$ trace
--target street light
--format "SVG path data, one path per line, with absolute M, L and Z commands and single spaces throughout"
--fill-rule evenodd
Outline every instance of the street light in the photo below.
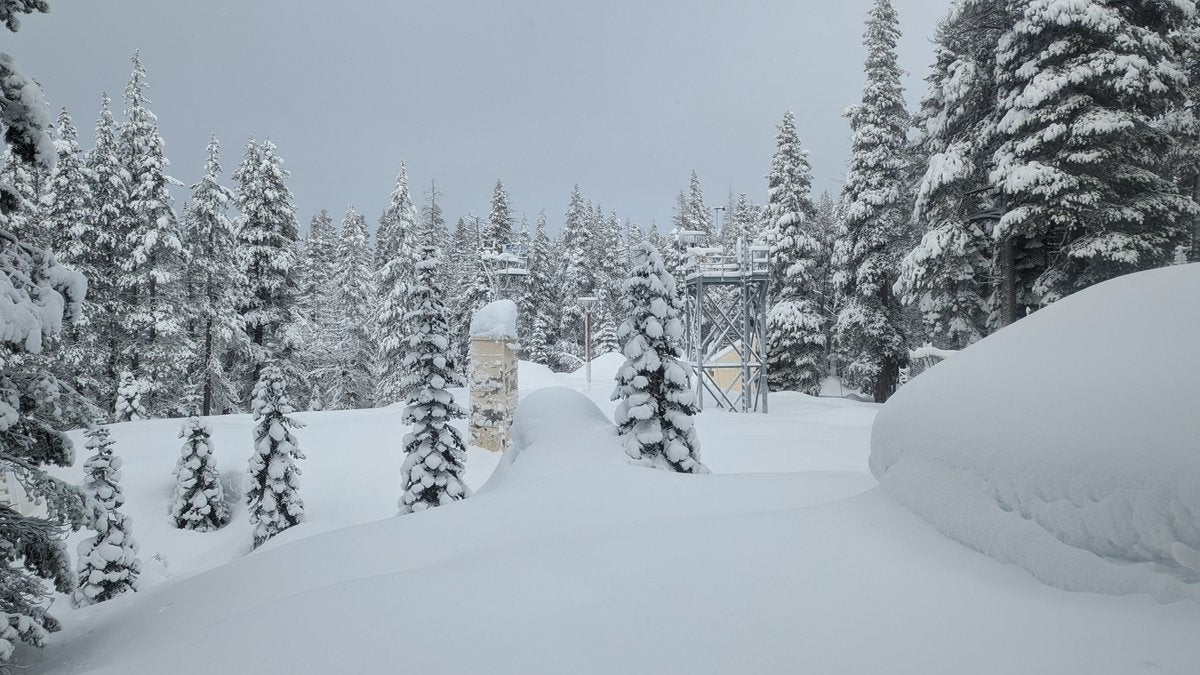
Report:
M 592 296 L 581 296 L 576 300 L 585 313 L 585 372 L 587 387 L 590 391 L 591 383 L 592 340 L 592 310 L 599 298 Z

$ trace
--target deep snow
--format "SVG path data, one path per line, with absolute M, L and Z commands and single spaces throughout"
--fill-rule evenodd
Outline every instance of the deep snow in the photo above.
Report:
M 1110 593 L 1151 593 L 1165 601 L 1200 597 L 1200 419 L 1196 386 L 1200 379 L 1200 263 L 1129 275 L 1086 289 L 1035 313 L 927 371 L 899 390 L 877 415 L 872 441 L 871 470 L 887 491 L 947 535 L 1004 562 L 1018 563 L 1045 582 L 1070 590 Z
M 229 526 L 215 533 L 180 532 L 166 522 L 179 420 L 115 425 L 116 451 L 125 455 L 126 506 L 145 558 L 161 552 L 169 564 L 150 567 L 142 591 L 82 610 L 54 604 L 65 626 L 45 651 L 23 650 L 19 657 L 40 674 L 487 672 L 496 673 L 1056 673 L 1193 673 L 1200 660 L 1200 603 L 1159 604 L 1147 595 L 1112 596 L 1061 591 L 950 540 L 879 489 L 867 468 L 870 426 L 879 406 L 836 398 L 773 394 L 770 415 L 742 415 L 711 408 L 697 417 L 704 458 L 714 475 L 684 476 L 627 465 L 612 423 L 609 379 L 623 359 L 610 353 L 595 360 L 593 388 L 586 392 L 583 374 L 556 375 L 537 365 L 521 363 L 522 403 L 513 429 L 518 451 L 504 457 L 472 448 L 465 478 L 476 493 L 471 499 L 419 514 L 393 518 L 399 487 L 400 408 L 302 414 L 300 484 L 309 519 L 249 554 L 250 530 L 240 503 Z M 239 479 L 250 451 L 248 417 L 213 417 L 215 454 L 223 475 Z

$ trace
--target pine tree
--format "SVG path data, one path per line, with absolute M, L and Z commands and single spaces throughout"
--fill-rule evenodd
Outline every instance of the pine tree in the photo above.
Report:
M 187 280 L 188 286 L 188 311 L 196 357 L 189 380 L 199 384 L 201 399 L 200 414 L 206 415 L 238 409 L 239 394 L 236 382 L 226 368 L 230 352 L 245 352 L 245 334 L 237 308 L 240 294 L 245 285 L 237 256 L 235 227 L 226 213 L 233 202 L 233 192 L 220 184 L 219 142 L 214 135 L 208 145 L 204 176 L 192 189 L 192 197 L 184 212 L 185 243 L 188 254 Z
M 116 422 L 136 421 L 148 418 L 149 415 L 142 401 L 142 396 L 147 390 L 146 385 L 135 377 L 131 371 L 124 371 L 121 375 L 117 396 L 114 403 L 114 418 Z
M 48 234 L 48 244 L 60 260 L 73 266 L 86 275 L 87 248 L 94 237 L 91 232 L 91 212 L 93 205 L 90 175 L 78 142 L 78 133 L 66 108 L 62 108 L 56 124 L 57 137 L 55 141 L 56 161 L 54 168 L 49 172 L 42 198 L 42 230 Z
M 294 410 L 286 393 L 287 385 L 283 370 L 272 362 L 263 364 L 260 377 L 253 390 L 252 414 L 256 424 L 253 431 L 254 451 L 249 462 L 246 497 L 250 522 L 254 525 L 253 544 L 256 548 L 272 537 L 297 524 L 303 519 L 304 505 L 298 493 L 298 477 L 301 472 L 295 465 L 295 459 L 305 459 L 291 430 L 305 425 L 289 416 Z
M 171 520 L 177 528 L 204 532 L 219 529 L 229 522 L 231 516 L 229 504 L 225 500 L 224 490 L 213 454 L 212 433 L 208 423 L 195 416 L 191 416 L 182 425 L 179 436 L 185 439 L 174 474 L 176 481 L 175 493 L 170 512 Z
M 43 225 L 42 189 L 45 182 L 43 175 L 46 171 L 35 162 L 27 161 L 9 151 L 0 158 L 0 184 L 4 184 L 6 194 L 14 199 L 14 206 L 8 215 L 8 226 L 12 232 L 24 240 L 37 245 L 50 248 L 54 243 Z
M 191 350 L 184 325 L 182 283 L 183 250 L 167 185 L 164 145 L 155 116 L 147 107 L 145 75 L 139 56 L 133 55 L 133 72 L 125 92 L 126 119 L 120 130 L 121 158 L 129 178 L 128 202 L 123 214 L 126 257 L 121 260 L 120 289 L 131 301 L 132 311 L 123 321 L 125 340 L 122 351 L 127 366 L 146 383 L 147 409 L 153 416 L 163 416 L 175 407 L 182 393 L 181 367 Z
M 376 238 L 375 261 L 377 270 L 381 270 L 387 262 L 401 256 L 411 261 L 415 260 L 414 248 L 422 233 L 422 227 L 418 220 L 416 210 L 409 191 L 406 167 L 402 161 L 395 187 L 389 199 L 388 205 L 380 218 Z M 411 282 L 415 277 L 410 270 L 405 285 Z
M 466 449 L 459 432 L 448 422 L 465 417 L 465 411 L 457 405 L 448 387 L 464 386 L 455 366 L 450 334 L 440 288 L 437 287 L 437 250 L 427 246 L 421 249 L 421 259 L 417 266 L 418 281 L 411 295 L 410 310 L 404 320 L 413 332 L 406 341 L 408 349 L 404 362 L 408 374 L 403 384 L 407 404 L 401 421 L 412 428 L 403 440 L 406 455 L 402 467 L 403 494 L 399 501 L 400 514 L 412 513 L 465 498 L 470 494 L 463 480 Z
M 507 194 L 502 183 L 498 178 L 494 189 L 489 217 L 483 239 L 482 251 L 486 253 L 501 253 L 504 245 L 513 242 L 514 238 L 513 225 L 513 217 Z
M 336 252 L 337 275 L 336 282 L 337 321 L 329 333 L 334 342 L 327 346 L 333 357 L 330 370 L 314 374 L 327 397 L 326 409 L 357 409 L 371 406 L 374 398 L 376 341 L 374 333 L 375 311 L 375 291 L 372 257 L 365 218 L 351 207 L 344 218 Z
M 822 253 L 820 243 L 811 233 L 815 209 L 810 195 L 812 178 L 806 150 L 801 150 L 793 115 L 790 111 L 784 114 L 777 138 L 777 148 L 768 178 L 768 196 L 767 215 L 771 236 L 771 283 L 775 300 L 768 314 L 768 372 L 772 389 L 792 390 L 815 395 L 819 394 L 824 373 L 826 319 L 817 300 L 817 267 Z
M 1004 212 L 997 225 L 996 239 L 1026 237 L 1045 246 L 1049 258 L 1029 289 L 1042 306 L 1088 286 L 1122 274 L 1166 264 L 1197 207 L 1166 175 L 1159 159 L 1171 149 L 1171 136 L 1158 121 L 1181 97 L 1186 78 L 1168 38 L 1194 11 L 1190 3 L 1083 0 L 1069 4 L 1041 1 L 1022 4 L 1020 17 L 1000 38 L 996 57 L 999 97 L 999 137 L 991 178 L 999 192 Z
M 694 170 L 691 174 L 687 197 L 684 202 L 683 221 L 684 228 L 689 231 L 705 233 L 705 240 L 700 245 L 711 245 L 714 233 L 708 207 L 706 206 L 698 177 Z
M 402 384 L 405 373 L 403 366 L 404 347 L 403 340 L 409 330 L 404 324 L 408 293 L 415 283 L 416 243 L 421 236 L 421 229 L 408 188 L 406 172 L 403 163 L 388 207 L 381 219 L 377 237 L 377 258 L 379 265 L 377 280 L 377 292 L 380 304 L 377 317 L 378 335 L 377 361 L 379 370 L 375 392 L 376 405 L 386 405 L 400 401 L 403 395 Z
M 236 199 L 240 215 L 237 221 L 237 238 L 246 286 L 240 300 L 239 309 L 249 341 L 249 361 L 244 365 L 243 386 L 258 381 L 263 364 L 272 359 L 293 384 L 304 380 L 294 361 L 299 342 L 297 292 L 299 286 L 297 241 L 298 233 L 292 195 L 286 184 L 289 173 L 284 168 L 273 143 L 268 140 L 259 145 L 252 140 L 248 143 L 243 161 L 234 175 L 237 185 Z
M 899 369 L 907 360 L 900 305 L 892 290 L 906 231 L 903 173 L 908 116 L 905 110 L 895 47 L 899 36 L 898 19 L 890 0 L 877 0 L 870 12 L 864 39 L 868 52 L 865 66 L 867 78 L 861 104 L 851 110 L 852 156 L 850 169 L 843 190 L 846 203 L 847 253 L 844 295 L 845 301 L 837 319 L 835 347 L 845 367 L 844 376 L 850 384 L 873 394 L 876 402 L 884 402 L 897 387 Z
M 120 485 L 121 459 L 113 453 L 108 427 L 94 424 L 88 430 L 86 448 L 94 453 L 84 464 L 85 477 L 83 488 L 89 508 L 89 524 L 96 534 L 80 543 L 78 583 L 74 598 L 76 606 L 84 606 L 108 600 L 124 592 L 137 590 L 137 578 L 141 568 L 137 555 L 138 545 L 132 534 L 132 520 L 119 510 L 125 501 Z
M 79 330 L 79 355 L 71 360 L 88 368 L 96 380 L 95 391 L 89 391 L 95 401 L 111 401 L 116 399 L 121 373 L 125 370 L 121 353 L 124 343 L 123 317 L 133 314 L 133 309 L 120 284 L 120 265 L 129 255 L 126 234 L 127 219 L 123 217 L 123 208 L 129 201 L 129 175 L 122 162 L 116 124 L 111 113 L 109 96 L 103 93 L 100 112 L 95 128 L 95 145 L 86 158 L 94 207 L 90 215 L 91 231 L 82 237 L 85 248 L 86 263 L 80 270 L 93 273 L 88 277 L 89 287 L 84 312 L 86 327 Z
M 577 302 L 578 297 L 595 295 L 596 277 L 591 256 L 595 249 L 593 239 L 596 233 L 591 229 L 588 208 L 577 184 L 571 195 L 562 234 L 562 265 L 559 277 L 562 281 L 560 318 L 557 331 L 559 338 L 580 347 L 584 339 L 583 313 Z
M 539 214 L 536 232 L 531 247 L 528 260 L 529 275 L 525 287 L 525 297 L 520 305 L 522 310 L 519 314 L 521 343 L 526 358 L 534 362 L 548 365 L 550 361 L 550 352 L 556 341 L 559 314 L 558 285 L 555 273 L 556 268 L 551 241 L 546 231 L 546 215 L 544 211 Z
M 337 232 L 330 215 L 325 209 L 312 216 L 303 250 L 303 285 L 299 300 L 304 317 L 311 330 L 317 333 L 332 324 L 331 314 L 336 304 L 332 295 L 336 273 Z M 307 341 L 313 342 L 312 335 Z
M 660 255 L 652 246 L 645 244 L 634 252 L 635 259 L 630 277 L 624 284 L 624 306 L 626 317 L 618 332 L 626 360 L 618 372 L 612 399 L 620 401 L 614 414 L 627 453 L 634 464 L 685 473 L 709 473 L 699 458 L 699 442 L 692 417 L 697 411 L 688 370 L 678 359 L 683 327 L 680 317 L 681 302 L 676 292 L 674 280 L 665 268 Z
M 60 265 L 51 253 L 19 238 L 9 227 L 9 216 L 19 204 L 11 186 L 0 181 L 0 297 L 0 323 L 6 327 L 0 334 L 0 467 L 21 467 L 15 475 L 21 488 L 45 505 L 47 516 L 28 517 L 0 503 L 0 652 L 0 669 L 9 663 L 18 640 L 39 647 L 61 626 L 42 604 L 48 594 L 43 580 L 60 592 L 69 593 L 75 586 L 70 561 L 63 545 L 65 527 L 78 528 L 86 518 L 78 489 L 47 474 L 45 465 L 71 466 L 75 457 L 69 439 L 50 425 L 60 416 L 59 385 L 42 367 L 40 355 L 66 322 L 78 320 L 86 288 L 84 277 Z M 36 83 L 19 71 L 10 56 L 0 53 L 0 108 L 3 112 L 1 149 L 24 162 L 37 163 L 44 171 L 54 166 L 54 148 L 44 130 L 49 124 L 49 110 Z M 0 2 L 0 20 L 12 31 L 17 30 L 21 13 L 48 10 L 45 1 L 31 0 L 22 3 Z
M 943 347 L 961 348 L 983 337 L 989 330 L 992 300 L 991 283 L 996 246 L 993 237 L 995 204 L 988 182 L 988 169 L 997 138 L 996 121 L 995 52 L 999 34 L 1009 22 L 1004 0 L 959 0 L 937 33 L 937 56 L 917 121 L 922 151 L 929 159 L 917 193 L 913 219 L 926 226 L 922 240 L 902 261 L 896 289 L 904 303 L 917 305 L 927 330 Z M 1014 242 L 1003 243 L 1012 251 Z M 1016 241 L 1019 251 L 1027 248 Z
M 55 146 L 57 160 L 46 181 L 41 202 L 41 231 L 46 234 L 47 243 L 60 261 L 84 275 L 93 286 L 103 283 L 93 248 L 98 238 L 94 227 L 92 177 L 79 147 L 77 132 L 65 107 L 58 116 Z M 77 395 L 88 401 L 103 400 L 101 396 L 107 389 L 103 367 L 107 361 L 97 348 L 100 311 L 92 306 L 91 298 L 103 295 L 92 289 L 84 310 L 85 318 L 63 331 L 62 343 L 53 360 L 56 377 L 74 389 Z

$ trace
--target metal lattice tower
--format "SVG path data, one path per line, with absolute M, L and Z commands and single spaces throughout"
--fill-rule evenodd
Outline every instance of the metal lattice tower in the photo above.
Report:
M 769 281 L 768 247 L 739 240 L 736 253 L 731 254 L 723 248 L 689 248 L 685 265 L 685 332 L 686 354 L 694 376 L 698 406 L 703 409 L 707 398 L 726 410 L 767 413 L 767 293 Z
M 526 246 L 522 243 L 507 243 L 503 245 L 501 253 L 484 253 L 482 257 L 488 268 L 493 281 L 495 294 L 497 298 L 517 300 L 524 285 L 528 273 L 526 262 L 527 253 Z

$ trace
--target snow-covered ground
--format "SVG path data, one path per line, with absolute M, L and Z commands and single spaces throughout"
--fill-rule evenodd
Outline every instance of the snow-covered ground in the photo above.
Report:
M 1149 594 L 1109 595 L 1061 590 L 949 539 L 882 490 L 868 470 L 871 425 L 880 406 L 831 397 L 773 394 L 769 416 L 708 410 L 698 417 L 703 459 L 714 475 L 686 476 L 627 466 L 611 422 L 610 383 L 620 359 L 610 354 L 595 361 L 593 387 L 586 391 L 582 375 L 556 375 L 539 366 L 521 363 L 522 403 L 514 433 L 521 450 L 503 458 L 472 449 L 466 479 L 478 493 L 462 502 L 398 519 L 400 408 L 300 414 L 301 488 L 309 519 L 252 553 L 244 508 L 238 503 L 232 524 L 215 533 L 177 532 L 166 519 L 179 420 L 114 425 L 117 452 L 126 459 L 123 483 L 146 568 L 141 592 L 77 611 L 60 598 L 53 609 L 65 625 L 45 651 L 23 650 L 18 658 L 38 674 L 287 673 L 778 673 L 1195 673 L 1200 662 L 1200 602 L 1157 603 Z M 250 450 L 250 419 L 237 416 L 213 418 L 215 455 L 231 486 L 238 483 Z

